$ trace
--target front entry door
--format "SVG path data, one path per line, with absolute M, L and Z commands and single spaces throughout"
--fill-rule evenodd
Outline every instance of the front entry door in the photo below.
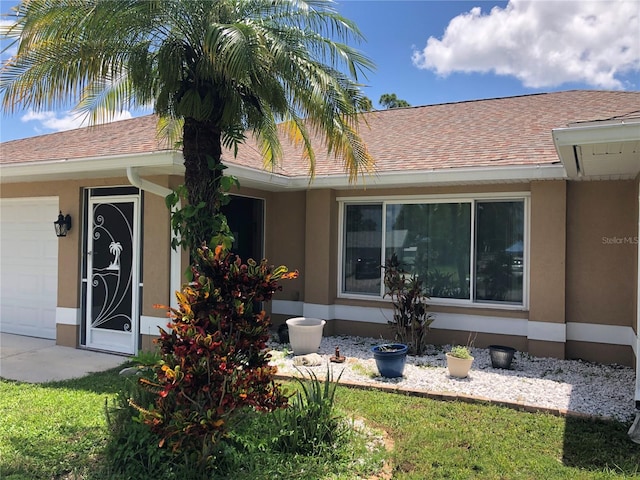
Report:
M 129 196 L 91 198 L 88 203 L 87 236 L 87 261 L 88 283 L 86 291 L 86 347 L 128 354 L 136 353 L 138 330 L 138 198 Z
M 240 256 L 245 263 L 250 257 L 258 262 L 263 258 L 264 229 L 264 200 L 255 198 L 232 195 L 230 202 L 221 209 L 227 218 L 229 227 L 235 239 L 232 250 L 236 254 Z

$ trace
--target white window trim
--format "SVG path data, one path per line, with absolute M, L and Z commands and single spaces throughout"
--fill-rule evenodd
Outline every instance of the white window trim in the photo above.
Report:
M 475 285 L 470 285 L 471 299 L 457 299 L 431 298 L 429 304 L 436 306 L 446 306 L 499 309 L 504 310 L 527 311 L 529 307 L 530 263 L 530 192 L 526 191 L 502 192 L 448 195 L 444 194 L 426 195 L 382 196 L 378 197 L 360 196 L 337 197 L 338 207 L 338 240 L 337 297 L 342 299 L 380 301 L 389 301 L 384 296 L 384 285 L 381 280 L 381 289 L 379 294 L 361 294 L 344 292 L 343 276 L 344 262 L 344 235 L 345 205 L 351 205 L 382 204 L 382 232 L 386 232 L 386 207 L 390 204 L 454 203 L 471 203 L 471 245 L 476 244 L 474 239 L 476 218 L 475 207 L 475 202 L 492 200 L 501 201 L 523 201 L 524 214 L 523 239 L 525 262 L 523 273 L 523 299 L 521 304 L 515 304 L 504 302 L 479 302 L 473 300 Z M 475 249 L 472 247 L 470 254 L 470 274 L 473 282 L 475 275 Z M 381 248 L 384 254 L 386 246 L 386 236 L 382 233 Z

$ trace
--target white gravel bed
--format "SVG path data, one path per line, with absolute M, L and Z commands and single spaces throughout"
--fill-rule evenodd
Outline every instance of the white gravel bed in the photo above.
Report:
M 372 385 L 392 384 L 404 389 L 446 393 L 458 393 L 507 402 L 519 402 L 527 405 L 571 411 L 594 416 L 609 417 L 622 422 L 631 422 L 636 414 L 634 399 L 635 375 L 633 368 L 617 365 L 604 365 L 575 360 L 563 360 L 535 357 L 517 351 L 510 370 L 492 368 L 488 349 L 471 348 L 474 361 L 469 377 L 462 379 L 453 378 L 448 375 L 445 356 L 448 347 L 429 347 L 427 354 L 420 356 L 408 356 L 403 377 L 395 379 L 380 378 L 371 350 L 372 346 L 383 343 L 380 339 L 361 337 L 335 336 L 323 338 L 318 352 L 325 360 L 322 365 L 308 368 L 322 376 L 330 357 L 339 346 L 340 354 L 348 359 L 343 364 L 331 363 L 335 378 L 342 372 L 340 383 L 356 382 Z M 296 374 L 290 345 L 272 341 L 268 346 L 272 354 L 272 363 L 278 367 L 279 373 Z

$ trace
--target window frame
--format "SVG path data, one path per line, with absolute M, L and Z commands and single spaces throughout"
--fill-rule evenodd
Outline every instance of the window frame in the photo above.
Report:
M 389 301 L 384 296 L 384 284 L 381 277 L 380 293 L 376 294 L 351 293 L 344 291 L 345 243 L 345 233 L 346 205 L 382 205 L 382 212 L 381 255 L 384 262 L 386 249 L 386 227 L 387 205 L 400 204 L 469 203 L 471 211 L 470 226 L 470 276 L 470 299 L 431 298 L 429 303 L 433 305 L 526 311 L 529 307 L 530 239 L 530 191 L 518 191 L 516 192 L 498 192 L 484 193 L 415 195 L 359 196 L 337 197 L 338 213 L 337 298 L 343 299 L 381 301 Z M 524 260 L 522 303 L 517 303 L 475 300 L 476 277 L 475 264 L 476 250 L 476 211 L 477 203 L 487 201 L 505 202 L 510 201 L 522 201 L 524 213 L 523 238 L 523 262 Z

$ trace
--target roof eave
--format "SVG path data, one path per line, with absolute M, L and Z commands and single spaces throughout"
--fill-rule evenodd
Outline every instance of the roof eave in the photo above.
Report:
M 517 166 L 475 167 L 386 172 L 381 172 L 362 176 L 355 182 L 350 182 L 347 174 L 316 175 L 312 181 L 307 175 L 290 176 L 235 164 L 228 163 L 227 174 L 235 176 L 239 179 L 242 186 L 271 191 L 295 191 L 315 189 L 395 188 L 417 186 L 462 185 L 500 183 L 519 183 L 537 180 L 566 179 L 566 173 L 562 165 L 548 164 Z M 178 151 L 160 151 L 143 154 L 122 156 L 112 156 L 15 164 L 6 164 L 0 167 L 0 182 L 5 183 L 13 183 L 93 178 L 126 177 L 126 168 L 135 167 L 141 175 L 184 175 L 184 169 L 182 153 Z
M 10 164 L 4 164 L 0 166 L 0 183 L 14 183 L 95 178 L 126 177 L 126 168 L 135 167 L 144 175 L 182 175 L 184 171 L 182 152 L 172 150 L 163 150 L 140 154 L 91 157 L 76 159 L 66 159 Z
M 566 178 L 566 173 L 562 165 L 548 164 L 521 166 L 479 167 L 455 168 L 432 170 L 420 170 L 396 172 L 384 172 L 360 177 L 356 183 L 350 183 L 347 175 L 338 175 L 316 176 L 310 184 L 308 177 L 294 177 L 290 179 L 290 190 L 330 188 L 338 189 L 383 188 L 396 188 L 418 186 L 435 186 L 510 183 L 524 183 L 537 180 L 557 180 Z
M 586 125 L 576 124 L 572 126 L 554 129 L 552 131 L 553 140 L 559 157 L 570 179 L 579 180 L 607 180 L 630 179 L 637 177 L 640 172 L 640 123 L 635 119 L 612 122 L 608 121 L 594 122 Z

